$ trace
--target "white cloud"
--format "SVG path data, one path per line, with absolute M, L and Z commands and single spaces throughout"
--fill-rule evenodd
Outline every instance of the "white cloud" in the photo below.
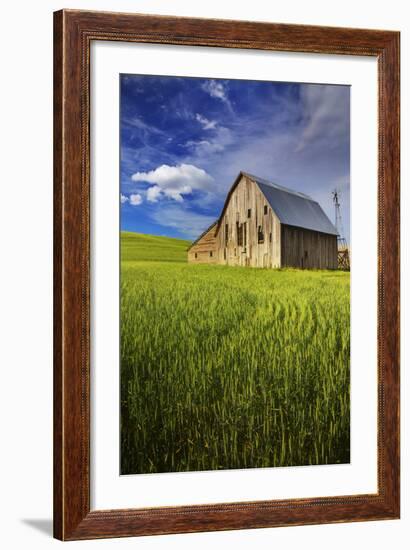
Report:
M 218 82 L 214 80 L 207 80 L 202 86 L 203 90 L 207 92 L 211 97 L 218 99 L 225 103 L 231 110 L 232 108 L 231 103 L 230 103 L 225 86 L 222 82 Z
M 169 188 L 164 190 L 165 197 L 166 196 L 178 202 L 183 202 L 183 195 L 191 194 L 192 192 L 192 188 L 188 185 L 177 188 Z
M 194 140 L 189 140 L 185 143 L 185 147 L 189 148 L 200 158 L 224 151 L 226 147 L 233 143 L 232 133 L 230 129 L 222 126 L 219 126 L 214 133 L 214 137 L 210 139 Z
M 208 119 L 204 116 L 198 113 L 197 113 L 195 117 L 198 122 L 202 124 L 204 130 L 208 130 L 215 129 L 217 124 L 217 122 L 216 121 L 212 121 Z
M 129 201 L 128 197 L 124 195 L 121 192 L 120 197 L 121 204 L 123 204 Z
M 197 155 L 203 155 L 221 152 L 224 150 L 224 145 L 215 140 L 216 141 L 202 140 L 188 140 L 185 144 L 185 146 L 194 150 Z
M 160 187 L 155 185 L 147 189 L 147 200 L 150 202 L 158 202 L 158 201 L 161 197 L 161 189 Z
M 214 222 L 216 218 L 197 213 L 187 208 L 185 208 L 183 204 L 167 203 L 162 203 L 162 205 L 152 213 L 153 220 L 160 225 L 177 229 L 183 235 L 190 239 L 195 239 L 208 227 Z
M 143 200 L 141 195 L 139 194 L 131 194 L 129 198 L 130 205 L 137 206 L 141 204 L 142 204 Z
M 189 195 L 195 190 L 212 190 L 213 178 L 204 170 L 191 164 L 182 164 L 176 166 L 162 165 L 155 169 L 148 172 L 138 172 L 132 175 L 132 181 L 142 181 L 154 184 L 154 189 L 150 187 L 147 191 L 147 197 L 150 202 L 156 202 L 164 196 L 179 202 L 183 202 L 183 195 Z

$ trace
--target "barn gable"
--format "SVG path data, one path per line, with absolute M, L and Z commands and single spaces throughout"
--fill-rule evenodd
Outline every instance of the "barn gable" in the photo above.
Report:
M 206 229 L 194 240 L 188 248 L 187 250 L 189 251 L 190 250 L 202 240 L 208 233 L 212 233 L 212 231 L 211 231 L 216 225 L 218 221 L 219 220 L 216 220 Z
M 217 261 L 215 232 L 217 221 L 216 221 L 210 226 L 192 243 L 188 249 L 188 261 L 194 261 L 197 263 L 214 263 Z
M 256 267 L 280 267 L 280 223 L 277 217 L 268 204 L 266 198 L 253 180 L 240 173 L 229 193 L 219 219 L 216 234 L 216 240 L 219 262 L 229 265 Z

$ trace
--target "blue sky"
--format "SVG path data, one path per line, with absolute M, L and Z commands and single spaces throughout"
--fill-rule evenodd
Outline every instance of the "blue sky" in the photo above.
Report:
M 350 87 L 344 86 L 288 83 L 137 75 L 120 75 L 121 108 L 120 123 L 121 147 L 120 187 L 121 209 L 121 229 L 149 234 L 194 239 L 219 216 L 227 192 L 239 171 L 243 170 L 307 194 L 318 201 L 334 223 L 334 213 L 331 191 L 336 188 L 340 192 L 345 236 L 349 242 L 350 208 Z

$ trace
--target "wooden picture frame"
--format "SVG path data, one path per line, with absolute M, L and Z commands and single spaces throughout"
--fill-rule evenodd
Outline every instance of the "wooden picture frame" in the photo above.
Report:
M 168 17 L 145 15 L 64 10 L 54 13 L 54 438 L 54 536 L 59 539 L 70 540 L 157 534 L 389 519 L 398 518 L 400 506 L 399 447 L 399 89 L 399 33 L 388 31 Z M 301 499 L 119 510 L 90 510 L 90 210 L 89 205 L 90 183 L 89 115 L 90 47 L 92 40 L 156 43 L 166 44 L 366 56 L 377 57 L 379 98 L 378 165 L 378 493 Z

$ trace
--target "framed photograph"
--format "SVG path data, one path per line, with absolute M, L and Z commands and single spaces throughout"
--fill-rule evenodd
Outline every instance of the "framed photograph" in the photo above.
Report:
M 54 13 L 54 535 L 66 540 L 389 519 L 400 517 L 399 441 L 399 32 L 65 10 Z

